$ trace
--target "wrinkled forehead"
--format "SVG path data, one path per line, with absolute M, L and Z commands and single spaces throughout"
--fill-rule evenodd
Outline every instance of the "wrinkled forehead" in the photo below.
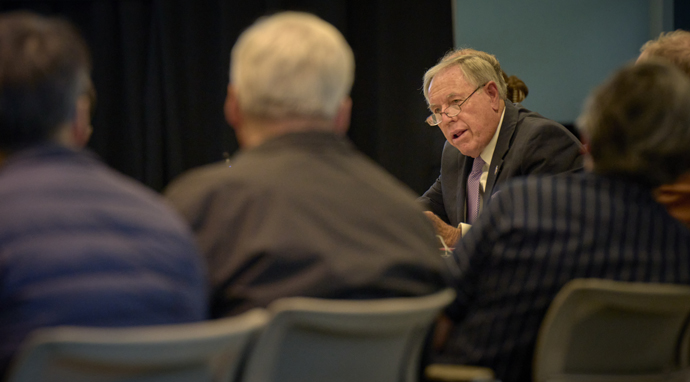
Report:
M 459 66 L 452 66 L 441 71 L 430 80 L 428 92 L 430 105 L 441 104 L 454 96 L 467 96 L 473 89 L 473 85 L 468 82 Z

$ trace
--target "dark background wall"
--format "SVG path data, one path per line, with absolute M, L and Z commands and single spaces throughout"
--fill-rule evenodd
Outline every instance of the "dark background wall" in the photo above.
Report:
M 425 191 L 437 176 L 443 137 L 438 130 L 427 126 L 423 121 L 428 114 L 421 90 L 422 76 L 453 44 L 451 1 L 385 0 L 263 0 L 67 0 L 39 1 L 0 0 L 0 11 L 25 9 L 66 18 L 78 26 L 90 46 L 93 56 L 93 78 L 98 94 L 93 136 L 90 145 L 109 165 L 159 191 L 174 177 L 190 168 L 223 159 L 223 152 L 233 153 L 238 149 L 234 134 L 223 118 L 223 104 L 227 84 L 230 49 L 241 32 L 259 16 L 282 10 L 299 10 L 313 12 L 333 24 L 344 34 L 354 51 L 356 59 L 356 78 L 352 93 L 353 113 L 349 136 L 356 146 L 418 193 Z

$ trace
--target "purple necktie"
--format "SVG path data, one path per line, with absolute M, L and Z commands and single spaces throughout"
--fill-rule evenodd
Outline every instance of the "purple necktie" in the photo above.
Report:
M 482 173 L 482 168 L 485 163 L 480 156 L 474 159 L 474 163 L 470 174 L 467 181 L 467 195 L 468 217 L 468 223 L 472 225 L 479 213 L 480 199 L 479 186 L 480 188 L 480 180 Z

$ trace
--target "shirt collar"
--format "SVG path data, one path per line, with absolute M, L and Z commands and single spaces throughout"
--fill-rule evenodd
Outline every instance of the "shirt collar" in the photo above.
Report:
M 498 137 L 500 133 L 501 128 L 505 113 L 506 108 L 504 106 L 502 114 L 495 132 L 491 140 L 480 154 L 480 156 L 485 163 L 485 166 L 490 165 L 497 142 Z

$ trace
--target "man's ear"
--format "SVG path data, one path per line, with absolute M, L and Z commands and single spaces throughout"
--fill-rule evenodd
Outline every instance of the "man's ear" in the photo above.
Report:
M 224 105 L 224 113 L 226 122 L 236 130 L 242 125 L 243 119 L 241 111 L 239 105 L 236 92 L 232 84 L 228 84 L 227 89 L 227 93 Z
M 352 99 L 348 96 L 341 102 L 334 120 L 334 130 L 336 134 L 342 135 L 346 134 L 350 126 L 351 115 L 352 105 Z
M 594 163 L 590 151 L 590 139 L 588 134 L 584 131 L 580 131 L 580 140 L 582 144 L 580 151 L 584 156 L 584 164 L 585 170 L 590 171 L 590 172 L 594 170 Z
M 85 147 L 88 143 L 92 133 L 91 116 L 91 103 L 89 98 L 87 95 L 83 95 L 77 98 L 75 106 L 75 115 L 70 128 L 70 136 L 71 144 L 79 148 Z
M 498 89 L 497 84 L 493 81 L 489 81 L 484 88 L 485 93 L 489 96 L 491 105 L 493 110 L 497 112 L 500 108 L 501 102 L 500 104 L 501 98 L 500 93 Z

